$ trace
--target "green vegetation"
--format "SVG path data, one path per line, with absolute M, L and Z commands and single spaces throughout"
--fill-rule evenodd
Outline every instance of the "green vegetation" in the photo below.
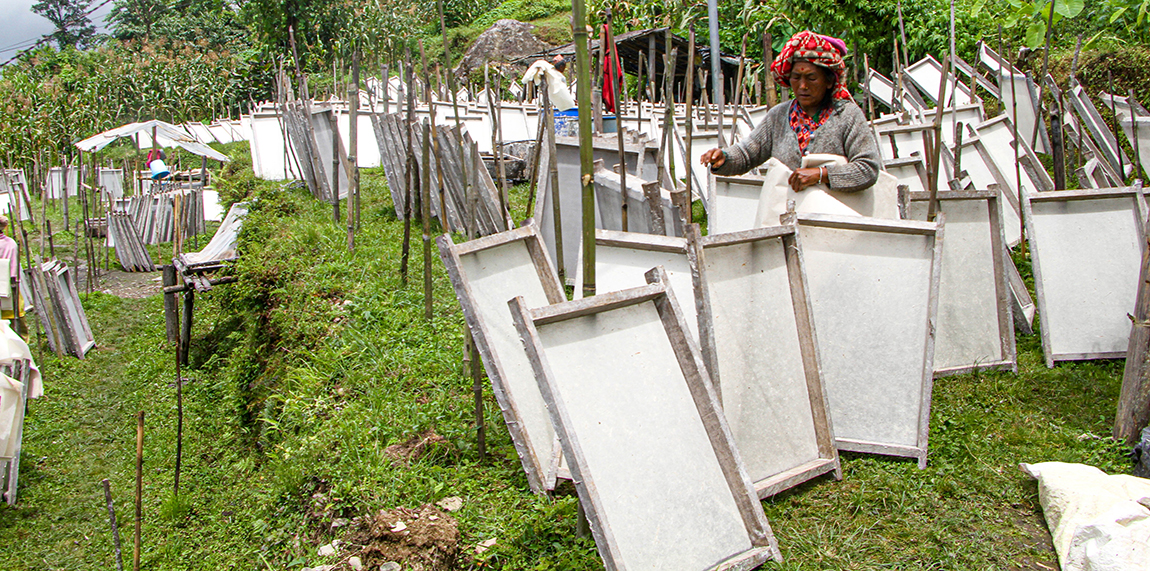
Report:
M 214 182 L 228 202 L 257 198 L 240 239 L 243 257 L 234 270 L 240 281 L 198 296 L 191 365 L 185 372 L 185 432 L 181 495 L 172 496 L 175 432 L 174 349 L 165 342 L 160 296 L 132 300 L 95 292 L 84 299 L 99 347 L 85 360 L 54 357 L 38 344 L 47 396 L 30 404 L 18 507 L 0 506 L 0 565 L 7 569 L 109 569 L 114 563 L 100 479 L 111 479 L 126 556 L 130 559 L 136 410 L 146 411 L 144 569 L 299 569 L 337 561 L 317 556 L 317 547 L 344 535 L 336 520 L 461 496 L 465 506 L 457 513 L 464 569 L 593 569 L 601 566 L 592 541 L 575 537 L 576 503 L 568 491 L 547 499 L 532 495 L 488 386 L 485 406 L 488 458 L 480 460 L 474 435 L 471 383 L 462 364 L 463 323 L 453 291 L 433 250 L 434 319 L 423 319 L 421 242 L 414 227 L 408 285 L 398 276 L 403 224 L 396 219 L 381 170 L 363 171 L 363 217 L 354 252 L 347 252 L 344 228 L 330 221 L 330 205 L 319 204 L 300 188 L 255 179 L 244 143 L 222 147 L 236 160 L 213 170 Z M 763 502 L 786 559 L 781 569 L 1002 569 L 1056 567 L 1034 485 L 1016 464 L 1049 460 L 1090 463 L 1112 473 L 1129 471 L 1123 448 L 1108 437 L 1123 366 L 1119 360 L 1044 366 L 1037 336 L 1019 337 L 1019 372 L 970 373 L 935 383 L 929 468 L 898 459 L 845 455 L 843 482 L 823 478 Z M 270 98 L 274 69 L 293 66 L 288 29 L 294 33 L 302 66 L 326 95 L 357 47 L 369 62 L 395 61 L 409 42 L 421 38 L 433 63 L 443 57 L 436 4 L 400 0 L 360 3 L 307 0 L 118 0 L 113 36 L 89 51 L 41 49 L 0 71 L 0 156 L 9 167 L 70 157 L 74 140 L 129 121 L 158 118 L 179 122 L 237 114 L 249 101 Z M 1051 70 L 1061 83 L 1068 77 L 1075 35 L 1084 36 L 1077 76 L 1090 91 L 1135 89 L 1140 100 L 1150 100 L 1145 5 L 1141 0 L 1106 0 L 1057 8 Z M 795 30 L 808 28 L 856 43 L 879 71 L 888 71 L 898 21 L 895 0 L 857 0 L 835 3 L 781 0 L 759 3 L 723 2 L 723 50 L 735 53 L 746 34 L 749 56 L 761 57 L 761 32 L 771 30 L 777 48 Z M 450 0 L 445 3 L 448 47 L 455 62 L 473 38 L 499 17 L 535 22 L 540 37 L 557 44 L 571 40 L 568 5 L 560 0 Z M 1000 20 L 1007 54 L 1034 42 L 1046 3 L 1020 0 L 959 0 L 958 51 L 969 62 L 977 40 L 997 47 Z M 704 3 L 596 1 L 587 8 L 593 25 L 609 4 L 617 32 L 669 23 L 680 34 L 693 22 L 705 42 Z M 946 51 L 948 3 L 933 0 L 903 5 L 910 59 Z M 416 459 L 398 457 L 386 448 L 429 434 L 437 435 Z M 72 242 L 58 211 L 49 210 L 64 259 Z M 525 190 L 513 191 L 514 213 L 523 213 Z M 112 146 L 104 158 L 130 157 L 135 151 Z M 1023 276 L 1030 274 L 1024 254 L 1015 252 Z M 497 543 L 479 555 L 473 546 L 492 539 Z M 1023 64 L 1037 71 L 1040 57 Z
M 332 521 L 459 496 L 465 501 L 458 518 L 465 569 L 594 569 L 600 565 L 592 541 L 575 537 L 576 500 L 568 494 L 549 499 L 532 496 L 489 388 L 486 399 L 488 460 L 479 460 L 472 424 L 471 384 L 462 367 L 462 317 L 442 266 L 433 252 L 435 319 L 422 318 L 421 244 L 413 241 L 410 283 L 403 287 L 398 272 L 402 231 L 378 169 L 365 171 L 363 222 L 354 253 L 347 253 L 343 228 L 331 224 L 329 207 L 313 200 L 306 192 L 251 178 L 241 159 L 216 178 L 230 198 L 259 197 L 242 234 L 243 259 L 234 271 L 241 281 L 198 297 L 190 369 L 185 369 L 185 438 L 180 503 L 171 500 L 175 418 L 173 351 L 164 341 L 160 296 L 126 300 L 99 293 L 84 298 L 99 346 L 85 361 L 40 354 L 48 395 L 30 406 L 22 466 L 20 505 L 0 508 L 0 540 L 11 547 L 0 554 L 0 565 L 10 569 L 108 569 L 113 563 L 111 539 L 99 480 L 111 479 L 123 538 L 130 555 L 135 411 L 146 410 L 144 569 L 297 569 L 336 561 L 319 557 L 315 549 L 342 535 Z M 1016 463 L 1055 460 L 1093 464 L 1112 473 L 1129 471 L 1122 448 L 1108 437 L 1123 363 L 1117 361 L 1069 364 L 1045 369 L 1037 336 L 1020 337 L 1020 373 L 981 373 L 941 379 L 935 384 L 929 468 L 920 471 L 909 461 L 858 455 L 844 457 L 844 481 L 819 479 L 763 503 L 787 560 L 780 569 L 1005 569 L 1055 565 L 1033 483 L 1021 474 Z M 389 456 L 384 449 L 430 430 L 441 437 L 408 463 Z M 478 556 L 472 546 L 494 537 L 497 544 Z M 521 213 L 525 199 L 522 188 L 513 193 L 514 210 Z

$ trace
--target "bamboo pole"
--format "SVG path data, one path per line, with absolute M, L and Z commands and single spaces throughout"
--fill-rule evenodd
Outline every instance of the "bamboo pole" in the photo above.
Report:
M 543 103 L 546 141 L 548 148 L 548 158 L 549 188 L 552 206 L 556 256 L 556 262 L 560 283 L 566 285 L 566 272 L 562 226 L 557 156 L 557 149 L 555 141 L 555 133 L 554 118 L 549 99 L 548 81 L 544 75 L 542 79 L 541 91 Z
M 461 140 L 463 135 L 459 116 L 456 87 L 453 73 L 447 73 L 448 88 L 450 92 L 455 125 L 455 129 Z M 461 172 L 465 187 L 465 196 L 469 196 L 474 191 L 468 175 L 468 168 L 467 161 L 463 160 L 461 166 Z M 447 32 L 444 13 L 443 0 L 437 0 L 437 6 L 442 38 L 447 38 Z M 443 41 L 444 53 L 444 66 L 450 70 L 451 60 L 448 42 Z M 474 231 L 476 224 L 474 219 L 463 222 L 468 232 L 468 240 L 475 237 Z
M 938 102 L 932 129 L 933 137 L 930 161 L 928 167 L 928 180 L 930 196 L 928 207 L 927 220 L 933 222 L 938 209 L 938 201 L 937 197 L 938 187 L 938 179 L 940 172 L 941 149 L 943 145 L 941 137 L 941 125 L 945 102 L 945 93 L 951 60 L 949 55 L 944 58 L 940 82 Z
M 1043 56 L 1043 62 L 1041 75 L 1039 79 L 1038 108 L 1041 109 L 1041 104 L 1045 90 L 1045 79 L 1048 72 L 1049 53 L 1052 40 L 1053 32 L 1054 11 L 1056 0 L 1051 0 L 1049 8 L 1050 11 L 1048 19 Z M 1032 148 L 1036 145 L 1039 123 L 1042 120 L 1039 112 L 1035 122 L 1030 139 L 1030 144 Z M 953 0 L 952 1 L 952 20 L 953 18 Z M 1117 130 L 1116 132 L 1116 143 L 1117 141 Z
M 629 229 L 627 193 L 626 189 L 627 171 L 624 134 L 623 117 L 620 106 L 620 90 L 616 86 L 615 77 L 623 75 L 619 69 L 617 74 L 613 70 L 609 87 L 612 93 L 612 98 L 616 106 L 615 112 L 616 118 L 616 134 L 619 165 L 621 196 L 621 229 L 626 233 Z M 604 33 L 601 37 L 601 44 L 609 43 L 611 47 L 611 65 L 613 69 L 618 61 L 618 49 L 611 32 L 612 18 L 612 11 L 608 5 L 605 15 Z
M 778 98 L 777 89 L 773 74 L 770 69 L 770 65 L 774 59 L 772 35 L 769 29 L 764 31 L 763 41 L 764 65 L 764 69 L 767 105 L 768 108 L 772 107 L 778 103 L 777 96 Z M 692 50 L 694 45 L 692 41 Z
M 137 415 L 136 470 L 135 509 L 134 547 L 133 558 L 133 571 L 139 571 L 140 567 L 141 545 L 141 534 L 143 517 L 142 506 L 142 485 L 143 463 L 144 425 L 145 411 L 139 411 Z
M 747 36 L 744 34 L 741 45 L 740 61 L 736 77 L 736 89 L 734 105 L 734 111 L 731 128 L 731 136 L 730 143 L 735 144 L 737 133 L 737 125 L 739 118 L 739 113 L 742 103 L 742 93 L 743 77 L 745 66 Z
M 184 292 L 184 332 L 181 336 L 180 342 L 176 344 L 175 362 L 177 413 L 177 434 L 173 489 L 173 498 L 179 498 L 179 485 L 182 460 L 182 439 L 183 417 L 182 386 L 182 377 L 181 364 L 186 363 L 187 355 L 185 343 L 190 341 L 191 318 L 194 292 L 190 289 Z
M 590 114 L 590 65 L 588 47 L 588 34 L 584 0 L 573 0 L 573 34 L 576 52 L 577 90 L 577 97 L 579 109 L 580 153 L 583 217 L 582 226 L 583 276 L 583 296 L 588 297 L 595 295 L 596 258 L 595 237 L 595 201 L 593 179 L 592 124 L 586 120 Z
M 341 169 L 340 158 L 340 140 L 338 127 L 337 113 L 333 105 L 330 112 L 330 127 L 332 135 L 332 149 L 331 202 L 333 210 L 333 220 L 336 225 L 339 225 L 341 220 L 340 211 L 339 183 L 340 179 L 339 173 Z
M 349 152 L 348 161 L 352 169 L 349 179 L 349 186 L 347 210 L 347 247 L 349 252 L 353 252 L 355 244 L 355 229 L 357 228 L 360 214 L 359 204 L 358 137 L 359 99 L 360 90 L 359 79 L 360 67 L 358 46 L 353 50 L 352 59 L 352 95 L 349 100 Z
M 1128 103 L 1131 109 L 1131 125 L 1133 138 L 1132 144 L 1134 155 L 1134 178 L 1143 179 L 1143 172 L 1140 153 L 1139 130 L 1139 126 L 1137 120 L 1137 114 L 1135 107 L 1137 103 L 1134 96 L 1134 91 L 1132 88 L 1128 90 Z
M 401 64 L 401 69 L 405 72 L 406 84 L 404 93 L 407 109 L 407 120 L 403 123 L 407 141 L 407 157 L 405 173 L 404 220 L 404 234 L 401 257 L 401 281 L 403 286 L 407 286 L 407 274 L 410 251 L 411 215 L 411 200 L 412 188 L 415 183 L 414 174 L 415 163 L 413 141 L 411 132 L 415 122 L 414 97 L 412 93 L 413 76 L 410 45 L 406 45 L 405 50 L 405 60 Z
M 1112 72 L 1107 68 L 1108 87 L 1108 91 L 1112 94 L 1110 100 L 1110 109 L 1112 114 L 1115 148 L 1115 152 L 1118 162 L 1118 168 L 1117 173 L 1120 179 L 1119 183 L 1124 185 L 1126 180 L 1124 161 L 1124 154 L 1119 141 L 1119 135 L 1120 131 L 1114 96 L 1115 92 L 1113 84 Z M 1135 118 L 1135 111 L 1131 105 L 1131 117 Z M 1105 144 L 1105 141 L 1100 141 L 1101 144 Z
M 424 315 L 427 320 L 431 321 L 433 308 L 431 251 L 431 229 L 430 225 L 431 213 L 431 133 L 429 125 L 430 120 L 424 120 L 422 127 L 422 166 L 421 171 L 420 206 L 423 252 Z M 430 81 L 426 55 L 421 38 L 419 44 L 423 73 L 430 88 Z M 427 100 L 430 110 L 432 106 L 430 89 L 428 89 Z
M 431 146 L 429 121 L 425 119 L 422 125 L 423 142 L 422 147 L 423 168 L 421 170 L 421 212 L 423 255 L 424 316 L 429 322 L 432 318 L 433 303 L 432 290 L 432 267 L 431 262 L 430 195 L 431 171 L 429 167 Z
M 691 162 L 692 157 L 694 114 L 693 104 L 694 100 L 693 96 L 695 68 L 695 32 L 693 21 L 689 27 L 689 40 L 686 79 L 685 98 L 686 132 L 685 154 L 686 168 L 686 192 L 687 212 L 680 212 L 684 229 L 693 222 L 693 213 L 691 209 L 693 198 L 693 166 Z M 698 189 L 700 193 L 704 189 Z

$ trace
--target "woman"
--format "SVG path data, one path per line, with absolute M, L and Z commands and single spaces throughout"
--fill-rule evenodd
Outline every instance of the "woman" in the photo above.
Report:
M 776 80 L 792 89 L 795 97 L 772 108 L 758 127 L 743 141 L 725 149 L 715 148 L 704 153 L 700 161 L 718 175 L 740 175 L 774 157 L 793 170 L 789 183 L 796 192 L 821 182 L 834 190 L 851 192 L 869 188 L 876 182 L 882 159 L 869 125 L 861 109 L 853 101 L 845 85 L 845 43 L 841 40 L 804 31 L 792 36 L 770 67 Z M 800 169 L 803 156 L 816 153 L 840 155 L 846 158 L 847 164 Z

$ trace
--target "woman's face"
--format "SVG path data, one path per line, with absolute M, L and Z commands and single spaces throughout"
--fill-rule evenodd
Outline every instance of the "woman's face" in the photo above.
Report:
M 824 100 L 827 92 L 831 87 L 831 83 L 825 70 L 808 61 L 803 60 L 795 62 L 789 75 L 790 85 L 796 98 L 801 106 L 805 108 L 814 108 L 820 106 Z

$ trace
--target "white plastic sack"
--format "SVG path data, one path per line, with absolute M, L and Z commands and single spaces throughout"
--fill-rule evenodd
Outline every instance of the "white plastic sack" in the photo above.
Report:
M 1056 462 L 1019 465 L 1023 472 L 1038 480 L 1040 501 L 1063 571 L 1120 571 L 1150 568 L 1150 480 L 1127 475 L 1108 475 L 1093 466 Z
M 6 375 L 0 373 L 0 457 L 12 458 L 18 445 L 18 439 L 13 438 L 17 413 L 20 408 L 24 406 L 21 397 L 22 384 Z
M 879 171 L 879 177 L 873 187 L 857 192 L 834 191 L 824 184 L 817 184 L 795 193 L 787 181 L 794 171 L 773 157 L 765 164 L 766 174 L 755 222 L 756 227 L 778 225 L 780 216 L 786 212 L 787 202 L 794 199 L 796 212 L 870 217 L 889 219 L 899 219 L 897 192 L 897 178 L 883 171 Z M 810 168 L 847 164 L 846 158 L 839 155 L 814 154 L 803 157 L 801 168 Z
M 565 111 L 576 107 L 576 103 L 569 90 L 564 76 L 554 68 L 552 64 L 543 60 L 538 60 L 531 65 L 525 73 L 522 79 L 523 83 L 533 82 L 535 85 L 539 85 L 542 77 L 546 75 L 548 86 L 548 95 L 551 103 L 557 110 Z

